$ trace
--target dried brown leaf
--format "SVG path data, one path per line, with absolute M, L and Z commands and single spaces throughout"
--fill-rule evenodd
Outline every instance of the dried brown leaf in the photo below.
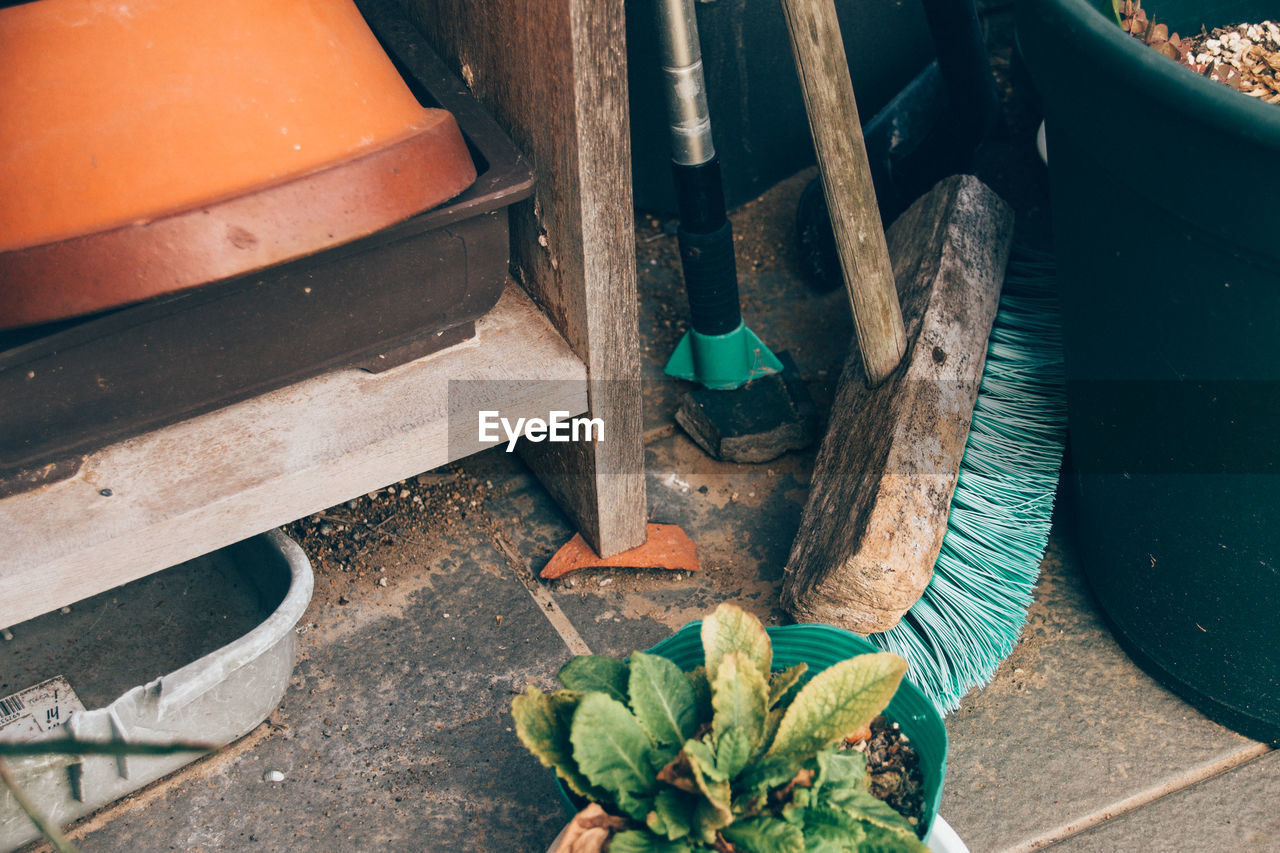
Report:
M 787 785 L 770 793 L 770 798 L 774 803 L 784 804 L 790 801 L 794 789 L 798 787 L 809 788 L 813 787 L 813 780 L 816 774 L 812 769 L 801 769 Z
M 689 760 L 686 754 L 683 750 L 656 775 L 658 780 L 691 794 L 700 794 L 697 786 Z
M 613 832 L 624 828 L 628 825 L 626 819 L 607 814 L 599 804 L 592 803 L 577 814 L 565 829 L 556 848 L 554 853 L 602 853 L 608 840 Z
M 1145 11 L 1141 8 L 1140 3 L 1126 0 L 1121 15 L 1121 23 L 1122 29 L 1136 36 L 1140 35 L 1147 29 L 1148 19 Z
M 717 832 L 713 849 L 718 853 L 736 853 L 737 849 L 734 845 L 725 839 Z

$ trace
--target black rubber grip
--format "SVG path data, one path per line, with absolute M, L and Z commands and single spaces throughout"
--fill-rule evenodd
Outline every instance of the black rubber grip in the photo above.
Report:
M 734 331 L 742 321 L 739 303 L 739 298 L 731 223 L 726 218 L 720 228 L 710 233 L 699 233 L 688 230 L 682 225 L 677 233 L 693 329 L 704 335 L 719 335 Z
M 718 157 L 714 157 L 709 161 L 696 165 L 682 165 L 673 163 L 672 168 L 676 191 L 678 208 L 681 224 L 692 232 L 705 234 L 717 231 L 726 220 L 721 174 Z

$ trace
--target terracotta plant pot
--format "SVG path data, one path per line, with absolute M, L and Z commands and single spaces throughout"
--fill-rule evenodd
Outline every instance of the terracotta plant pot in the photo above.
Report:
M 451 114 L 420 106 L 350 0 L 143 0 L 126 4 L 96 0 L 41 0 L 0 10 L 0 109 L 0 295 L 0 329 L 91 312 L 258 269 L 364 236 L 449 199 L 475 180 L 475 167 Z

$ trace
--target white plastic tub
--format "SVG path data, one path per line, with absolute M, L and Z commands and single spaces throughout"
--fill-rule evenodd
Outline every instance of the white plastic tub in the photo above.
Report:
M 0 680 L 20 688 L 64 673 L 87 709 L 73 712 L 65 725 L 42 736 L 57 737 L 63 728 L 82 738 L 136 741 L 196 741 L 224 745 L 250 732 L 274 710 L 283 696 L 294 667 L 296 636 L 293 630 L 313 595 L 311 564 L 298 545 L 279 531 L 272 531 L 74 605 L 70 614 L 49 614 L 14 627 L 7 651 L 23 657 L 0 664 Z M 15 760 L 9 764 L 19 784 L 50 819 L 62 826 L 191 762 L 194 754 L 157 757 L 55 757 Z M 153 650 L 155 655 L 205 642 L 218 625 L 251 626 L 247 632 L 171 671 L 131 687 L 125 681 L 114 700 L 99 704 L 94 698 L 112 694 L 111 679 L 134 676 L 148 665 L 136 658 Z M 7 791 L 0 793 L 0 850 L 11 850 L 38 836 L 34 827 Z M 85 661 L 105 648 L 123 650 L 116 661 Z M 59 660 L 58 649 L 72 649 Z M 14 679 L 29 679 L 26 684 L 13 684 Z

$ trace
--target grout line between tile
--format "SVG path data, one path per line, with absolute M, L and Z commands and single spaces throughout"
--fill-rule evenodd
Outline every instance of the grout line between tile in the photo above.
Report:
M 1027 853 L 1045 848 L 1100 825 L 1108 821 L 1138 809 L 1162 798 L 1232 770 L 1271 752 L 1271 747 L 1264 743 L 1256 743 L 1244 749 L 1194 769 L 1182 776 L 1113 803 L 1075 820 L 1060 825 L 1005 849 L 1005 853 Z
M 537 581 L 528 562 L 521 557 L 514 547 L 495 525 L 491 532 L 495 545 L 503 555 L 509 566 L 537 604 L 539 610 L 559 635 L 570 652 L 575 655 L 586 655 L 592 653 L 577 630 L 546 588 Z

